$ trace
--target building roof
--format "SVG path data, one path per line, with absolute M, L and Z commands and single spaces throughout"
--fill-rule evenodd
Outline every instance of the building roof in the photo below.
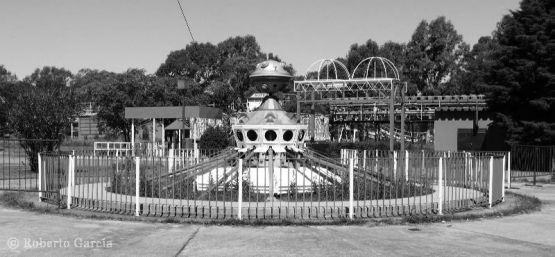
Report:
M 162 118 L 197 118 L 218 119 L 222 119 L 222 111 L 217 108 L 201 106 L 174 106 L 170 107 L 126 107 L 125 110 L 125 115 L 124 113 L 126 119 L 139 119 Z
M 184 125 L 184 124 L 182 120 L 176 120 L 169 125 L 165 127 L 165 130 L 175 130 L 190 129 L 190 127 Z

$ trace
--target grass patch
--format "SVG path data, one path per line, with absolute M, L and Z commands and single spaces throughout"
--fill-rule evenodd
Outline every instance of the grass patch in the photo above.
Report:
M 14 192 L 8 192 L 6 193 L 0 194 L 0 203 L 5 206 L 13 208 L 26 209 L 33 209 L 37 206 L 32 202 L 27 201 L 22 195 L 22 193 Z
M 20 192 L 0 192 L 0 205 L 6 206 L 6 207 L 26 210 L 43 213 L 49 213 L 58 211 L 57 207 L 52 205 L 32 200 L 36 198 L 36 193 Z

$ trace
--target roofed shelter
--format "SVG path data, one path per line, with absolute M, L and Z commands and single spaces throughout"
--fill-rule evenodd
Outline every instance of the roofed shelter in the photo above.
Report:
M 156 119 L 176 119 L 176 121 L 168 126 L 165 130 L 163 122 L 162 123 L 162 142 L 164 145 L 164 131 L 170 129 L 179 131 L 179 143 L 181 146 L 181 131 L 185 129 L 191 129 L 191 135 L 196 145 L 196 140 L 200 138 L 199 128 L 197 124 L 199 120 L 222 120 L 222 110 L 213 107 L 199 106 L 173 106 L 169 107 L 126 107 L 124 115 L 126 119 L 132 119 L 131 138 L 133 148 L 135 144 L 135 130 L 134 119 L 152 119 L 153 123 L 153 145 L 155 144 L 156 132 Z M 191 128 L 187 127 L 182 121 L 188 119 L 190 122 Z M 181 118 L 181 122 L 177 120 Z

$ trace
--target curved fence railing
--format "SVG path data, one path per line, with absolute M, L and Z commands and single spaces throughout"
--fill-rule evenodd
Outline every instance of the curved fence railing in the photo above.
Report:
M 504 192 L 503 171 L 503 158 L 498 156 L 461 156 L 443 157 L 409 155 L 401 161 L 388 157 L 365 158 L 356 162 L 354 158 L 342 159 L 321 159 L 308 155 L 274 156 L 270 154 L 248 153 L 241 156 L 231 150 L 203 161 L 191 161 L 176 157 L 145 157 L 50 155 L 41 155 L 39 188 L 47 191 L 41 192 L 42 199 L 66 207 L 131 215 L 164 217 L 224 219 L 345 219 L 449 213 L 467 209 L 474 206 L 490 206 L 502 200 Z
M 4 140 L 0 146 L 0 190 L 26 191 L 37 192 L 42 200 L 68 208 L 78 208 L 94 211 L 118 213 L 130 215 L 222 219 L 333 219 L 399 216 L 455 212 L 477 206 L 490 206 L 503 199 L 505 184 L 511 177 L 552 175 L 555 160 L 553 147 L 513 146 L 512 152 L 433 152 L 407 151 L 403 152 L 342 150 L 340 158 L 331 158 L 310 150 L 300 154 L 272 155 L 252 152 L 240 153 L 230 149 L 220 151 L 198 150 L 171 151 L 164 158 L 153 155 L 130 156 L 70 151 L 39 155 L 37 168 L 33 170 L 30 159 L 18 140 Z

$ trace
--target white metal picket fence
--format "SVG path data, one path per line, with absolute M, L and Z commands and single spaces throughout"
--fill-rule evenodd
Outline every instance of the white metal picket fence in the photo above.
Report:
M 325 158 L 309 151 L 301 155 L 272 155 L 256 153 L 239 154 L 233 151 L 225 151 L 208 158 L 192 159 L 185 157 L 139 157 L 60 155 L 42 155 L 38 182 L 41 199 L 73 208 L 140 216 L 222 219 L 353 219 L 394 216 L 441 214 L 462 211 L 474 206 L 491 206 L 503 200 L 505 183 L 505 157 L 500 155 L 454 154 L 449 157 L 411 154 L 399 155 L 346 155 L 339 159 Z M 42 192 L 46 188 L 53 194 Z

